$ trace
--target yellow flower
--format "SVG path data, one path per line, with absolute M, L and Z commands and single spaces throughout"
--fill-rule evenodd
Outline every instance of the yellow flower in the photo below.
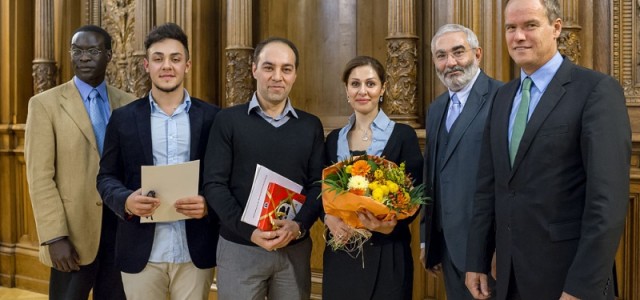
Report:
M 386 183 L 386 184 L 388 187 L 390 192 L 396 194 L 394 193 L 398 192 L 399 186 L 395 182 L 387 180 Z
M 377 188 L 372 191 L 372 196 L 373 200 L 378 201 L 376 202 L 382 203 L 384 198 L 384 194 L 381 188 Z
M 388 195 L 389 193 L 389 187 L 386 185 L 380 185 L 380 189 L 381 188 L 384 195 Z
M 345 172 L 349 174 L 351 174 L 352 167 L 353 166 L 349 165 L 345 167 Z
M 357 176 L 352 176 L 349 180 L 348 185 L 348 189 L 351 190 L 359 190 L 364 191 L 368 188 L 369 183 L 365 177 L 363 176 L 355 175 Z
M 375 179 L 380 180 L 378 179 L 383 179 L 384 177 L 384 173 L 382 169 L 377 169 L 374 173 L 374 175 Z
M 379 187 L 379 183 L 376 181 L 372 181 L 374 182 L 369 183 L 368 187 L 370 190 L 374 190 Z

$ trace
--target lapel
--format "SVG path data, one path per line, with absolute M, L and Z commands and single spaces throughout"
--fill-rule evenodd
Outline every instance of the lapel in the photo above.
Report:
M 73 79 L 65 84 L 61 93 L 61 97 L 60 104 L 63 109 L 73 121 L 80 130 L 94 150 L 98 153 L 97 145 L 92 125 L 83 101 L 77 88 L 73 82 Z
M 429 146 L 429 151 L 433 154 L 429 155 L 430 163 L 429 161 L 431 167 L 429 171 L 429 179 L 432 185 L 436 183 L 434 182 L 437 156 L 437 146 L 439 142 L 439 132 L 440 132 L 443 119 L 446 117 L 446 108 L 448 105 L 449 99 L 449 95 L 448 91 L 439 96 L 433 103 L 433 108 L 430 112 L 428 118 L 434 118 L 436 119 L 428 122 L 434 122 L 432 128 L 433 132 L 429 133 L 432 140 L 428 141 L 427 142 Z
M 201 133 L 203 122 L 203 113 L 199 105 L 196 101 L 196 99 L 192 97 L 191 100 L 191 106 L 189 110 L 190 133 L 191 137 L 190 144 L 190 160 L 192 161 L 198 159 L 200 156 L 199 149 L 200 149 L 199 145 Z
M 148 96 L 145 96 L 143 101 L 139 102 L 134 110 L 134 118 L 140 139 L 142 145 L 144 157 L 144 165 L 153 165 L 152 143 L 151 130 L 151 125 L 150 127 L 151 119 L 150 114 L 151 110 Z
M 511 173 L 511 178 L 512 178 L 520 164 L 526 155 L 538 131 L 551 112 L 561 100 L 566 91 L 563 86 L 571 81 L 571 70 L 574 66 L 565 58 L 562 64 L 547 87 L 527 124 L 515 158 Z
M 488 92 L 488 79 L 482 71 L 473 86 L 462 112 L 454 124 L 449 136 L 449 142 L 447 146 L 443 162 L 440 168 L 444 168 L 462 138 L 472 122 L 476 117 L 486 101 L 486 96 Z

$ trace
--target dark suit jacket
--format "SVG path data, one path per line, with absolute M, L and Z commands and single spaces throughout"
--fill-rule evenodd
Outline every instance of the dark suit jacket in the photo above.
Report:
M 433 201 L 429 208 L 424 210 L 423 216 L 421 241 L 425 242 L 425 251 L 427 259 L 427 268 L 442 262 L 442 248 L 445 241 L 451 258 L 455 266 L 460 270 L 465 271 L 467 238 L 473 207 L 473 199 L 476 189 L 476 182 L 482 138 L 486 119 L 497 89 L 504 84 L 489 77 L 481 71 L 470 92 L 463 110 L 449 134 L 449 141 L 445 146 L 445 153 L 436 153 L 437 146 L 443 142 L 438 139 L 441 130 L 446 130 L 444 125 L 450 100 L 449 91 L 438 96 L 429 108 L 426 121 L 426 129 L 427 135 L 425 151 L 425 179 L 428 193 Z M 440 182 L 439 198 L 435 193 L 436 176 Z M 436 158 L 443 158 L 439 169 L 436 169 Z
M 497 299 L 505 299 L 512 270 L 523 299 L 557 299 L 563 291 L 582 299 L 613 299 L 611 273 L 615 254 L 623 228 L 629 197 L 629 168 L 631 144 L 630 125 L 623 92 L 618 82 L 609 76 L 577 66 L 565 58 L 540 100 L 527 125 L 512 168 L 509 163 L 508 144 L 508 126 L 512 103 L 520 84 L 519 78 L 499 89 L 491 109 L 484 137 L 473 218 L 469 235 L 468 248 L 467 271 L 486 273 L 489 268 L 486 242 L 492 233 L 494 221 L 496 228 L 497 273 Z
M 324 252 L 323 287 L 323 299 L 372 299 L 374 294 L 381 299 L 411 299 L 413 276 L 413 261 L 410 247 L 411 235 L 408 227 L 417 214 L 412 217 L 399 221 L 393 231 L 388 235 L 375 232 L 369 241 L 364 244 L 362 257 L 353 258 L 342 251 L 333 251 L 327 246 Z M 422 176 L 423 158 L 421 154 L 415 130 L 407 125 L 396 123 L 382 154 L 385 158 L 398 164 L 405 161 L 407 172 L 411 173 L 416 184 L 422 182 Z M 326 163 L 331 164 L 337 161 L 337 145 L 339 128 L 328 134 L 325 145 Z
M 148 261 L 153 243 L 155 228 L 155 223 L 140 223 L 139 217 L 135 216 L 130 219 L 126 218 L 124 207 L 127 197 L 141 186 L 141 165 L 153 165 L 149 98 L 145 97 L 114 111 L 107 127 L 103 154 L 100 164 L 100 169 L 97 180 L 98 189 L 104 202 L 119 218 L 116 240 L 116 261 L 121 271 L 129 273 L 137 273 L 144 269 Z M 215 254 L 218 236 L 218 219 L 211 208 L 208 208 L 208 215 L 201 219 L 186 219 L 187 242 L 192 262 L 199 268 L 211 268 L 215 266 Z M 203 158 L 211 125 L 219 108 L 192 97 L 192 103 L 189 112 L 191 139 L 190 160 L 196 160 Z M 201 170 L 204 164 L 200 164 Z

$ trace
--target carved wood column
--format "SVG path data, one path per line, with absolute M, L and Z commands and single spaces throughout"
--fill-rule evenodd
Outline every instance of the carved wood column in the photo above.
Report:
M 252 43 L 252 0 L 227 0 L 227 45 L 225 52 L 227 61 L 226 66 L 226 97 L 224 107 L 228 107 L 248 101 L 253 91 L 251 68 L 253 50 Z
M 580 4 L 578 0 L 563 0 L 562 3 L 562 9 L 563 29 L 558 40 L 558 47 L 561 54 L 565 55 L 573 62 L 580 65 L 581 53 L 581 46 L 580 33 L 582 29 L 579 23 L 579 8 Z
M 89 24 L 98 25 L 96 26 L 101 26 L 101 0 L 85 0 L 86 10 L 85 22 Z
M 415 128 L 421 127 L 418 121 L 418 106 L 416 94 L 417 88 L 417 42 L 418 38 L 416 34 L 415 23 L 415 0 L 389 0 L 388 5 L 388 21 L 387 56 L 386 66 L 387 70 L 387 85 L 383 105 L 385 112 L 394 120 L 408 124 Z
M 53 27 L 53 0 L 37 0 L 35 3 L 35 50 L 32 71 L 34 83 L 34 94 L 42 92 L 56 85 L 56 75 L 57 71 L 56 64 L 54 57 L 54 44 L 53 40 L 54 36 Z
M 149 77 L 144 68 L 143 61 L 146 55 L 144 40 L 153 26 L 155 25 L 155 0 L 138 0 L 136 3 L 134 29 L 135 35 L 132 56 L 129 62 L 130 78 L 132 92 L 138 97 L 142 97 L 151 89 L 151 82 Z
M 133 85 L 131 80 L 129 68 L 133 45 L 134 33 L 134 20 L 136 5 L 135 0 L 104 0 L 101 5 L 104 12 L 101 22 L 102 26 L 112 37 L 112 61 L 107 68 L 107 77 L 108 83 L 118 88 L 131 93 Z

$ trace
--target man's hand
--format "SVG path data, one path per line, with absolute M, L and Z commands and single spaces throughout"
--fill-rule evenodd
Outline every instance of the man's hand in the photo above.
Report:
M 185 197 L 177 200 L 175 204 L 176 211 L 185 215 L 192 218 L 199 219 L 207 215 L 208 212 L 207 205 L 203 196 L 198 195 L 196 196 Z
M 141 189 L 138 190 L 129 195 L 125 203 L 125 211 L 127 210 L 136 215 L 142 217 L 148 217 L 152 216 L 155 210 L 160 204 L 160 200 L 157 198 L 145 196 L 141 195 Z
M 441 273 L 442 275 L 442 265 L 440 264 L 438 264 L 430 268 L 428 268 L 426 269 L 428 273 L 432 276 L 436 278 L 440 276 Z
M 471 272 L 467 272 L 465 276 L 465 284 L 470 292 L 474 299 L 487 299 L 491 296 L 491 292 L 488 286 L 488 278 L 487 274 Z
M 297 238 L 300 229 L 298 223 L 290 220 L 275 220 L 274 225 L 279 229 L 271 231 L 263 231 L 256 228 L 252 234 L 251 241 L 257 245 L 268 251 L 273 251 L 286 246 L 293 240 Z
M 329 214 L 325 214 L 324 221 L 325 225 L 329 228 L 329 230 L 333 237 L 336 241 L 344 244 L 348 241 L 352 234 L 352 230 L 347 224 L 343 222 L 341 218 Z
M 562 300 L 579 300 L 579 298 L 573 296 L 565 292 L 564 291 L 559 299 Z
M 251 236 L 251 241 L 257 245 L 268 251 L 272 251 L 276 249 L 279 244 L 280 246 L 285 239 L 285 236 L 278 236 L 276 231 L 263 231 L 256 228 L 253 232 Z
M 74 247 L 67 237 L 65 237 L 48 245 L 49 252 L 54 268 L 59 271 L 64 272 L 78 271 L 80 269 L 79 264 L 79 256 L 76 251 Z
M 370 211 L 366 210 L 362 210 L 357 212 L 358 217 L 360 221 L 368 230 L 373 231 L 379 232 L 385 234 L 390 234 L 396 226 L 397 222 L 395 215 L 392 215 L 390 220 L 386 221 L 382 221 L 376 218 Z

